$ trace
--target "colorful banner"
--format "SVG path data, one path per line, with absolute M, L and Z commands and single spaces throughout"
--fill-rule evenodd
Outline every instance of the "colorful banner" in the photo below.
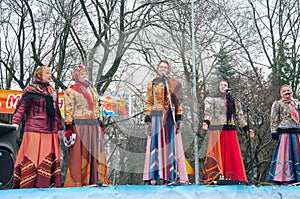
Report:
M 131 114 L 131 100 L 130 95 L 126 94 L 121 95 L 119 94 L 111 94 L 109 95 L 98 95 L 100 96 L 101 108 L 101 112 L 102 116 L 130 116 Z
M 0 90 L 0 113 L 13 114 L 20 100 L 22 95 L 23 95 L 23 91 L 9 90 Z M 58 98 L 59 96 L 58 102 L 61 113 L 64 114 L 64 99 L 63 93 L 58 93 Z
M 131 114 L 131 102 L 130 95 L 126 94 L 121 95 L 119 94 L 112 94 L 108 95 L 99 95 L 99 98 L 102 106 L 101 107 L 101 114 L 104 116 L 130 116 Z M 23 94 L 23 91 L 9 90 L 0 90 L 0 113 L 13 114 Z M 57 94 L 59 98 L 58 101 L 59 107 L 62 115 L 64 115 L 64 93 L 61 92 Z

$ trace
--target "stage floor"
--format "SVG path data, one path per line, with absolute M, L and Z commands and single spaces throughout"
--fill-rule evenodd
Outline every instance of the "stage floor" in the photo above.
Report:
M 95 198 L 106 199 L 131 199 L 135 198 L 158 199 L 186 199 L 184 198 L 211 199 L 245 199 L 249 198 L 254 199 L 271 199 L 292 198 L 290 199 L 300 198 L 300 187 L 296 186 L 271 186 L 237 185 L 223 185 L 225 186 L 217 185 L 199 185 L 177 186 L 145 186 L 123 185 L 118 186 L 100 187 L 53 188 L 45 188 L 23 189 L 16 189 L 0 190 L 0 199 L 10 199 L 14 198 L 23 199 L 32 199 L 36 198 L 49 199 L 55 199 L 59 198 L 66 199 L 72 199 L 79 198 L 83 199 L 87 198 L 91 199 Z

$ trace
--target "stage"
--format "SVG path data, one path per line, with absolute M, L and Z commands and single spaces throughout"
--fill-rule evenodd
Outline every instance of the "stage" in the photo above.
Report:
M 137 198 L 156 199 L 183 199 L 187 198 L 207 199 L 205 198 L 214 199 L 244 199 L 248 198 L 255 199 L 262 199 L 300 198 L 300 187 L 296 186 L 265 186 L 243 185 L 198 185 L 176 186 L 146 186 L 124 185 L 119 186 L 99 187 L 54 188 L 17 189 L 0 190 L 0 199 L 10 199 L 14 198 L 23 199 L 35 199 L 33 198 L 54 199 L 60 198 L 67 199 L 72 199 L 79 198 L 83 199 L 87 198 L 90 199 L 94 198 L 109 199 L 133 199 Z

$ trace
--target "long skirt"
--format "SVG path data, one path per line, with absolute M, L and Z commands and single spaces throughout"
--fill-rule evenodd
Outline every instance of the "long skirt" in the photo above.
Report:
M 176 180 L 180 180 L 180 182 L 188 182 L 188 179 L 185 161 L 185 157 L 183 147 L 181 134 L 180 132 L 176 134 L 174 130 L 174 123 L 172 119 L 172 115 L 168 114 L 166 118 L 159 116 L 152 116 L 152 135 L 148 137 L 147 142 L 145 162 L 144 168 L 143 179 L 145 182 L 151 179 L 158 180 L 164 180 L 168 182 L 173 182 Z
M 300 165 L 299 161 L 300 151 L 300 136 L 299 134 L 295 134 L 283 133 L 284 134 L 279 134 L 279 138 L 277 142 L 276 148 L 273 156 L 268 177 L 268 181 L 275 182 L 284 182 L 289 183 L 300 182 Z
M 14 170 L 14 188 L 40 188 L 57 187 L 61 187 L 61 179 L 60 156 L 60 152 L 57 133 L 48 133 L 28 132 L 24 132 L 23 139 L 19 150 L 16 159 Z
M 104 132 L 102 131 L 100 137 L 100 128 L 96 119 L 90 125 L 84 120 L 78 121 L 78 123 L 73 126 L 73 130 L 76 134 L 76 140 L 74 145 L 69 148 L 68 153 L 68 167 L 64 184 L 64 187 L 74 187 L 91 185 L 96 184 L 100 179 L 103 184 L 110 184 L 110 181 L 108 179 L 108 171 L 106 159 L 106 155 L 104 147 Z M 100 139 L 100 148 L 99 148 L 99 137 Z M 98 172 L 100 166 L 100 176 Z M 100 151 L 100 157 L 99 154 L 99 149 Z
M 204 182 L 208 182 L 212 181 L 216 179 L 221 175 L 225 178 L 224 179 L 230 180 L 247 181 L 247 179 L 243 161 L 241 153 L 240 147 L 236 133 L 236 130 L 210 130 L 210 133 L 206 157 L 204 164 L 204 169 L 202 178 Z

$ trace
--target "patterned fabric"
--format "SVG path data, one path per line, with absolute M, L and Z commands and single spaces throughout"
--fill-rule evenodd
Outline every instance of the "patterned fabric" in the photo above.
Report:
M 145 102 L 146 100 L 146 115 L 150 116 L 152 110 L 153 111 L 164 111 L 169 109 L 169 101 L 167 97 L 168 93 L 165 93 L 163 79 L 159 77 L 150 82 L 149 82 L 147 86 L 146 97 Z M 180 83 L 175 79 L 169 77 L 167 81 L 168 85 L 169 91 L 172 101 L 172 102 L 175 107 L 175 111 L 176 115 L 182 115 L 182 87 Z
M 72 74 L 72 78 L 76 83 L 80 82 L 78 81 L 78 77 L 79 73 L 83 72 L 87 72 L 88 74 L 87 68 L 86 70 L 85 66 L 81 65 L 77 65 L 79 66 L 76 66 Z
M 82 89 L 86 89 L 85 92 L 88 93 L 90 99 L 92 99 L 93 107 L 93 109 L 90 108 L 90 104 L 89 100 L 87 100 L 83 94 L 71 88 L 66 89 L 64 93 L 65 113 L 65 117 L 66 123 L 72 123 L 74 119 L 87 118 L 91 118 L 91 119 L 100 117 L 99 116 L 99 107 L 97 97 L 98 96 L 97 92 L 95 88 L 88 87 Z
M 282 182 L 291 183 L 300 182 L 300 165 L 299 161 L 300 153 L 300 135 L 298 134 L 286 133 L 281 133 L 277 142 L 276 148 L 271 162 L 270 169 L 268 177 L 268 181 L 275 182 Z
M 51 74 L 51 68 L 47 66 L 39 66 L 35 71 L 33 75 L 33 76 L 35 79 L 35 81 L 40 82 L 42 82 L 43 78 L 43 73 L 50 72 Z
M 58 99 L 57 92 L 48 84 L 42 83 L 35 84 L 35 83 L 26 87 L 25 92 L 22 96 L 21 100 L 16 109 L 13 116 L 12 120 L 12 124 L 20 124 L 22 120 L 26 114 L 26 122 L 25 126 L 24 131 L 36 132 L 45 133 L 49 133 L 56 132 L 63 129 L 60 111 L 58 105 Z
M 280 100 L 275 102 L 274 102 L 271 109 L 271 121 L 270 125 L 271 129 L 271 132 L 277 132 L 277 128 L 280 127 L 294 127 L 298 128 L 299 119 L 298 112 L 298 101 L 289 102 L 291 101 L 285 102 L 284 102 Z
M 53 99 L 56 99 L 57 95 L 57 94 L 54 88 L 49 84 L 35 82 L 32 84 L 27 86 L 24 90 L 24 92 L 30 92 L 36 94 L 52 95 Z
M 226 113 L 226 103 L 225 94 L 224 97 L 207 97 L 205 101 L 205 107 L 204 120 L 205 120 L 209 121 L 211 125 L 222 125 L 227 124 Z M 242 128 L 247 125 L 247 124 L 244 117 L 242 108 L 240 103 L 236 103 L 236 118 L 235 118 L 231 118 L 231 122 L 228 123 L 230 124 L 234 124 L 234 119 L 238 122 L 238 125 L 242 127 Z
M 152 130 L 152 135 L 147 137 L 146 158 L 144 168 L 143 180 L 147 181 L 151 179 L 158 180 L 162 179 L 168 182 L 175 182 L 177 177 L 182 182 L 188 182 L 188 178 L 186 168 L 184 152 L 182 142 L 181 133 L 175 133 L 174 125 L 174 121 L 170 107 L 169 101 L 166 95 L 168 95 L 165 88 L 162 78 L 157 78 L 148 84 L 146 98 L 146 115 L 151 118 Z M 175 120 L 180 120 L 182 112 L 182 89 L 181 84 L 176 80 L 168 77 L 168 86 L 172 102 L 175 107 Z
M 57 187 L 61 187 L 61 180 L 60 157 L 58 139 L 57 134 L 49 134 L 30 132 L 25 132 L 23 138 L 22 143 L 19 150 L 16 160 L 14 171 L 14 188 L 40 188 Z M 30 147 L 26 146 L 30 145 Z
M 174 134 L 173 120 L 170 113 L 168 113 L 167 119 L 159 116 L 152 116 L 152 136 L 148 136 L 146 151 L 146 158 L 144 168 L 143 180 L 147 181 L 151 179 L 160 180 L 160 179 L 164 180 L 168 182 L 173 182 L 176 180 L 176 176 L 179 178 L 180 182 L 188 182 L 187 170 L 186 169 L 184 150 L 183 149 L 181 133 Z
M 243 112 L 240 104 L 236 102 L 236 115 L 227 125 L 226 112 L 226 101 L 225 97 L 208 97 L 205 102 L 205 116 L 204 121 L 206 121 L 210 124 L 209 129 L 209 138 L 208 145 L 204 167 L 202 179 L 206 182 L 212 181 L 216 179 L 221 175 L 226 179 L 243 181 L 247 181 L 247 179 L 243 161 L 241 152 L 236 132 L 236 129 L 234 121 L 235 118 L 239 125 L 239 126 L 243 127 L 248 126 L 243 116 Z
M 86 100 L 87 101 L 89 105 L 89 109 L 92 110 L 93 110 L 94 105 L 93 101 L 93 97 L 95 96 L 91 96 L 91 95 L 88 88 L 88 84 L 87 83 L 83 83 L 79 82 L 75 84 L 70 86 L 70 88 L 74 89 L 77 92 L 83 95 Z M 96 91 L 91 91 L 94 92 Z
M 271 111 L 271 133 L 278 135 L 278 138 L 275 150 L 270 167 L 269 175 L 268 176 L 268 180 L 272 182 L 280 182 L 289 183 L 300 182 L 300 165 L 299 160 L 300 154 L 300 150 L 299 119 L 299 112 L 298 101 L 296 100 L 290 101 L 292 100 L 286 101 L 280 100 L 273 103 Z

